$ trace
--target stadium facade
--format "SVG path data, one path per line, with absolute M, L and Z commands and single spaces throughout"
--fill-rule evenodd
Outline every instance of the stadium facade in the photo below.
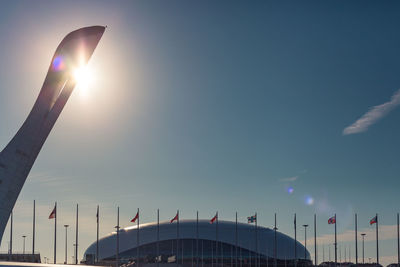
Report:
M 310 254 L 301 243 L 282 233 L 276 231 L 276 240 L 274 230 L 264 227 L 257 227 L 253 224 L 238 223 L 227 221 L 221 221 L 211 224 L 209 220 L 199 220 L 197 225 L 196 220 L 182 220 L 178 223 L 161 222 L 157 228 L 157 223 L 140 224 L 139 229 L 139 244 L 137 226 L 120 229 L 118 238 L 116 232 L 100 239 L 97 248 L 97 241 L 90 245 L 84 254 L 84 262 L 89 265 L 97 262 L 96 252 L 98 247 L 98 263 L 114 263 L 118 260 L 120 264 L 136 265 L 137 263 L 141 266 L 159 264 L 171 264 L 185 266 L 234 266 L 237 262 L 238 266 L 267 266 L 276 264 L 280 266 L 311 265 Z M 119 247 L 117 260 L 117 238 Z M 295 244 L 297 253 L 295 258 Z M 276 241 L 276 252 L 275 248 L 275 239 Z

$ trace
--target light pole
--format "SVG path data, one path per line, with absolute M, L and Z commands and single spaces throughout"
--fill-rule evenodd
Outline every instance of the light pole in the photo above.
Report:
M 362 252 L 363 260 L 363 264 L 365 264 L 364 259 L 364 239 L 366 234 L 364 233 L 361 234 L 362 238 Z
M 306 242 L 307 238 L 307 234 L 306 230 L 308 226 L 306 223 L 304 226 L 303 224 L 303 226 L 305 230 L 305 242 L 304 257 L 305 261 L 306 259 L 307 243 Z
M 69 226 L 70 225 L 64 225 L 65 229 L 65 260 L 64 264 L 67 264 L 67 230 Z
M 74 248 L 74 255 L 73 257 L 75 261 L 77 257 L 76 258 L 75 251 L 76 251 Z M 75 249 L 76 245 L 75 242 L 73 245 L 73 246 Z
M 25 241 L 26 235 L 24 235 L 22 236 L 23 240 L 23 254 L 25 254 Z

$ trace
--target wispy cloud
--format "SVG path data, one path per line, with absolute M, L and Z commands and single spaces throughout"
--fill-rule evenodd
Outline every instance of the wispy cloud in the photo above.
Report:
M 282 182 L 292 182 L 296 181 L 299 177 L 297 176 L 292 176 L 294 177 L 290 177 L 280 178 L 279 181 Z
M 373 107 L 366 113 L 354 123 L 347 127 L 343 131 L 343 135 L 355 134 L 367 131 L 370 126 L 388 114 L 392 110 L 400 104 L 400 89 L 392 95 L 391 100 L 382 104 Z
M 36 173 L 32 173 L 29 175 L 29 179 L 33 181 L 31 182 L 42 184 L 56 183 L 65 179 L 64 177 L 60 177 L 46 172 L 34 172 Z

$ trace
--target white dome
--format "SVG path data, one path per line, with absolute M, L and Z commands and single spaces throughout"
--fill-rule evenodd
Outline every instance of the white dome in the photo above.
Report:
M 274 258 L 274 231 L 268 228 L 259 226 L 257 228 L 257 250 L 256 247 L 256 230 L 254 224 L 250 224 L 238 223 L 237 228 L 238 247 L 251 251 L 270 258 Z M 282 233 L 277 232 L 277 258 L 283 260 L 290 260 L 295 259 L 294 252 L 294 239 Z M 137 247 L 137 226 L 132 226 L 120 230 L 119 239 L 119 251 L 121 255 L 125 251 L 131 250 Z M 224 243 L 235 246 L 235 222 L 225 221 L 218 221 L 218 242 Z M 116 231 L 99 240 L 99 260 L 115 256 L 116 252 Z M 139 246 L 157 242 L 157 223 L 140 224 L 139 231 Z M 199 220 L 198 227 L 198 235 L 199 240 L 208 240 L 215 241 L 216 237 L 216 224 L 211 224 L 209 220 Z M 159 227 L 159 241 L 173 240 L 177 239 L 177 222 L 172 223 L 168 222 L 160 222 Z M 196 239 L 196 220 L 181 220 L 179 223 L 179 239 Z M 297 259 L 304 259 L 304 246 L 300 243 L 296 241 Z M 96 255 L 96 241 L 88 247 L 85 253 L 85 259 L 88 254 Z M 310 261 L 310 254 L 306 250 L 306 258 Z

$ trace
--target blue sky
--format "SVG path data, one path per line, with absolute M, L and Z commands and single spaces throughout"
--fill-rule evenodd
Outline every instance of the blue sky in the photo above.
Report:
M 80 256 L 95 237 L 93 228 L 96 205 L 100 203 L 103 213 L 102 236 L 113 230 L 117 205 L 121 206 L 121 220 L 126 227 L 138 206 L 142 211 L 142 222 L 154 221 L 157 207 L 163 220 L 170 219 L 179 208 L 183 218 L 194 218 L 197 209 L 202 218 L 211 218 L 218 209 L 221 219 L 233 220 L 237 210 L 242 221 L 257 210 L 260 225 L 272 227 L 274 211 L 278 213 L 279 230 L 292 235 L 293 214 L 297 212 L 299 224 L 311 224 L 314 212 L 318 217 L 318 234 L 322 242 L 333 243 L 329 236 L 333 230 L 326 220 L 336 212 L 342 245 L 352 245 L 353 213 L 359 213 L 359 229 L 371 231 L 368 222 L 378 211 L 382 227 L 381 258 L 382 263 L 392 262 L 396 254 L 394 224 L 398 209 L 400 126 L 400 111 L 396 94 L 400 87 L 400 65 L 399 2 L 393 1 L 221 1 L 82 1 L 74 3 L 57 1 L 16 1 L 2 5 L 0 12 L 0 146 L 4 147 L 22 124 L 39 92 L 54 50 L 63 37 L 74 29 L 91 25 L 108 25 L 107 29 L 89 64 L 96 76 L 89 91 L 84 94 L 76 88 L 41 152 L 18 200 L 15 210 L 15 231 L 14 250 L 22 250 L 22 233 L 31 238 L 31 208 L 33 199 L 38 200 L 38 233 L 37 248 L 43 255 L 52 258 L 52 222 L 46 219 L 55 200 L 59 203 L 59 237 L 63 237 L 63 223 L 74 224 L 74 207 L 77 202 L 81 205 L 82 229 L 79 251 Z M 367 257 L 375 257 L 374 238 L 368 232 L 366 246 Z M 357 127 L 350 132 L 344 130 L 360 119 L 369 128 Z M 8 229 L 1 243 L 1 250 L 7 250 Z M 59 262 L 63 261 L 63 241 L 59 241 Z M 70 256 L 74 231 L 70 232 Z M 290 185 L 294 190 L 291 195 L 286 192 Z M 311 197 L 314 203 L 306 203 Z

